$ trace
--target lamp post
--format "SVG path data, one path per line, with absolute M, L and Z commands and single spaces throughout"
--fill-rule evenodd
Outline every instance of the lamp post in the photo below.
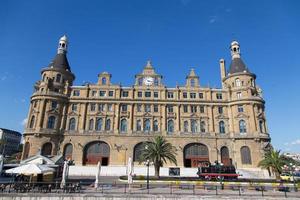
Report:
M 297 191 L 296 185 L 295 182 L 294 173 L 296 166 L 292 164 L 294 163 L 289 163 L 289 170 L 290 170 L 292 175 L 294 188 L 295 192 Z
M 149 189 L 149 169 L 150 163 L 149 158 L 145 163 L 145 164 L 147 167 L 147 189 Z
M 219 178 L 221 189 L 223 189 L 222 183 L 221 170 L 221 169 L 223 165 L 223 163 L 221 163 L 217 162 L 217 166 L 219 174 Z

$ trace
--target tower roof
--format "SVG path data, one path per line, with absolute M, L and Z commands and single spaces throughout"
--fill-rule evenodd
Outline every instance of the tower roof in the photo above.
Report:
M 249 72 L 249 71 L 245 64 L 244 63 L 241 58 L 233 58 L 231 63 L 230 65 L 229 72 L 230 74 L 244 72 Z
M 55 68 L 71 71 L 70 66 L 68 62 L 68 61 L 67 57 L 65 53 L 61 53 L 57 54 L 49 65 L 48 67 L 51 68 Z
M 233 41 L 231 44 L 230 48 L 231 50 L 232 61 L 230 65 L 229 71 L 229 75 L 230 74 L 245 72 L 249 72 L 248 68 L 246 66 L 241 58 L 240 50 L 240 46 L 238 42 L 237 41 Z

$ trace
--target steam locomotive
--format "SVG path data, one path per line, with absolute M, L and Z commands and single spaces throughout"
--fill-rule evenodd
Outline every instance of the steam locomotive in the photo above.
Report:
M 208 165 L 199 165 L 197 174 L 201 180 L 237 180 L 240 175 L 236 173 L 236 170 L 234 166 L 233 165 L 225 166 L 222 165 L 218 163 L 216 163 L 213 165 L 209 163 L 206 164 Z

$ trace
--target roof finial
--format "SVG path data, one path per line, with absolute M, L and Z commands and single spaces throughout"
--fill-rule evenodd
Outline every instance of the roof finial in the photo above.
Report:
M 68 41 L 67 37 L 68 36 L 64 35 L 60 38 L 58 48 L 58 52 L 56 53 L 61 54 L 67 53 Z
M 153 68 L 151 60 L 150 59 L 147 61 L 146 68 Z

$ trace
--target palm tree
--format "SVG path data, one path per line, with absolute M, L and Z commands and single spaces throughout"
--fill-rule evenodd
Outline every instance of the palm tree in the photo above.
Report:
M 150 140 L 151 141 L 144 142 L 140 158 L 140 162 L 148 160 L 153 163 L 155 170 L 155 178 L 159 178 L 160 169 L 167 160 L 177 165 L 176 154 L 176 148 L 170 143 L 162 136 L 156 136 L 156 137 Z
M 273 149 L 274 150 L 271 150 L 265 154 L 264 159 L 259 162 L 259 166 L 264 169 L 271 169 L 275 174 L 277 180 L 281 179 L 280 178 L 280 175 L 282 171 L 283 166 L 287 163 L 286 162 L 283 155 L 280 152 L 280 150 L 277 151 Z

